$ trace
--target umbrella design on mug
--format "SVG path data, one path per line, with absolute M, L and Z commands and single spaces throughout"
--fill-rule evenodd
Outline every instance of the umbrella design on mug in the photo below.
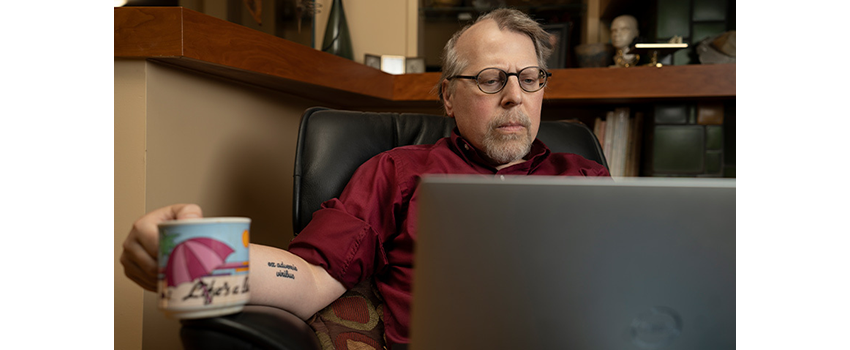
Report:
M 201 237 L 189 239 L 176 245 L 171 253 L 166 266 L 167 275 L 166 273 L 167 286 L 173 287 L 185 282 L 191 282 L 200 277 L 206 276 L 224 264 L 226 257 L 235 251 L 226 244 L 214 239 Z

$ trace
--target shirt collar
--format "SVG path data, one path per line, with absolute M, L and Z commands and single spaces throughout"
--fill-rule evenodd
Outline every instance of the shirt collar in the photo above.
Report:
M 502 173 L 526 174 L 530 173 L 540 164 L 546 159 L 551 152 L 543 142 L 538 139 L 534 140 L 530 151 L 526 157 L 526 161 L 497 171 L 492 165 L 479 155 L 474 146 L 461 136 L 457 127 L 452 130 L 450 143 L 454 152 L 463 158 L 466 163 L 483 167 L 488 169 L 495 173 L 497 172 Z

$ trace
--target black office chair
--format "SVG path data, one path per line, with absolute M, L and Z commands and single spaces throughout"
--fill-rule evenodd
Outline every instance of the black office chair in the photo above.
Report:
M 338 110 L 316 107 L 306 110 L 301 121 L 295 159 L 293 205 L 293 227 L 296 235 L 305 227 L 323 202 L 339 195 L 357 168 L 368 159 L 384 151 L 403 145 L 430 144 L 450 135 L 455 125 L 454 119 L 436 115 L 405 113 L 375 113 Z M 214 318 L 182 321 L 181 338 L 186 349 L 315 349 L 342 348 L 347 341 L 354 341 L 380 349 L 383 344 L 383 322 L 378 318 L 381 298 L 372 288 L 371 281 L 365 281 L 348 292 L 335 302 L 306 322 L 287 312 L 272 307 L 250 306 L 238 314 Z M 543 121 L 537 136 L 554 152 L 574 153 L 607 166 L 602 150 L 594 134 L 583 124 L 559 121 Z M 352 322 L 345 319 L 345 312 L 368 316 L 368 322 L 359 321 L 351 328 Z M 351 310 L 355 306 L 367 310 Z

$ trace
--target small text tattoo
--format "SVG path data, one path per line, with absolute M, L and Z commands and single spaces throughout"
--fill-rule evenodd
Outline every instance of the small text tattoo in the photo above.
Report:
M 282 263 L 271 262 L 267 262 L 267 265 L 272 268 L 281 269 L 281 270 L 276 271 L 276 277 L 280 277 L 292 279 L 295 279 L 295 276 L 289 271 L 297 272 L 298 270 L 296 266 L 288 264 Z

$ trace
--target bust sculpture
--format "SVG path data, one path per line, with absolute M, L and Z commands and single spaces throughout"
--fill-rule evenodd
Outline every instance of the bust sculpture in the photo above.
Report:
M 637 19 L 630 15 L 622 15 L 617 17 L 612 21 L 610 31 L 612 44 L 616 50 L 614 58 L 616 66 L 623 67 L 627 67 L 636 65 L 639 57 L 634 54 L 628 54 L 629 50 L 634 40 L 639 35 Z

